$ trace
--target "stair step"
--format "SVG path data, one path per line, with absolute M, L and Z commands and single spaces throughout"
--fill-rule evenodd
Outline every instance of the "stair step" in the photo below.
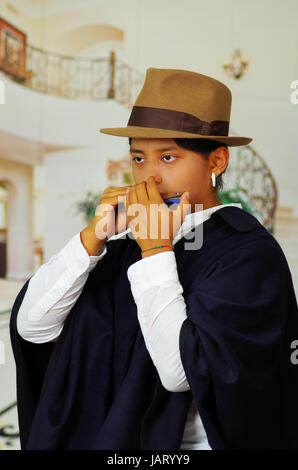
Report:
M 285 206 L 278 206 L 276 209 L 275 213 L 276 217 L 291 217 L 292 214 L 293 216 L 293 207 Z
M 8 299 L 1 299 L 0 302 L 0 312 L 6 311 L 7 310 L 11 308 L 11 305 Z
M 297 232 L 298 228 L 298 219 L 297 221 L 282 223 L 279 222 L 274 225 L 275 232 L 280 232 L 285 233 L 286 231 L 293 232 Z
M 298 236 L 297 231 L 276 231 L 278 232 L 274 232 L 274 237 L 277 241 L 281 240 L 284 244 L 285 243 L 288 241 L 292 243 L 293 241 L 298 240 Z
M 292 224 L 291 225 L 283 226 L 274 226 L 274 236 L 278 236 L 281 238 L 287 238 L 287 237 L 291 238 L 296 237 L 298 238 L 298 225 Z
M 298 225 L 298 217 L 296 217 L 292 216 L 294 217 L 281 218 L 283 219 L 279 218 L 275 219 L 275 226 L 278 227 L 297 227 Z

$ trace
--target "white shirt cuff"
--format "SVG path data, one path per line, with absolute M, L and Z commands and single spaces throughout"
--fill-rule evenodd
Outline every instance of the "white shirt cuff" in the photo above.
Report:
M 176 282 L 180 283 L 177 270 L 176 258 L 174 251 L 166 251 L 144 258 L 143 258 L 130 266 L 127 271 L 127 275 L 130 282 L 133 295 L 137 303 L 138 298 L 144 294 L 150 287 L 156 286 L 160 286 L 166 282 Z

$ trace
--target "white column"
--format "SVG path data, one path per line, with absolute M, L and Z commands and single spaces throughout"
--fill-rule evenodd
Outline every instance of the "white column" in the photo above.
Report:
M 33 180 L 33 167 L 21 165 L 22 171 L 16 172 L 12 184 L 8 185 L 9 194 L 8 195 L 8 210 L 7 233 L 7 268 L 6 277 L 13 279 L 26 279 L 33 274 Z

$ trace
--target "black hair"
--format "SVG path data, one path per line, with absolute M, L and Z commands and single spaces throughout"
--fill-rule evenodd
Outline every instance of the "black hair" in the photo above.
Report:
M 205 160 L 208 160 L 210 153 L 216 149 L 221 146 L 228 148 L 226 144 L 220 142 L 208 140 L 209 139 L 174 138 L 175 143 L 180 147 L 189 150 L 200 153 Z M 226 172 L 226 168 L 221 174 L 217 176 L 216 181 L 216 185 L 215 189 L 218 193 L 218 191 L 222 191 L 223 185 L 222 175 Z M 131 137 L 129 137 L 129 146 L 131 143 Z

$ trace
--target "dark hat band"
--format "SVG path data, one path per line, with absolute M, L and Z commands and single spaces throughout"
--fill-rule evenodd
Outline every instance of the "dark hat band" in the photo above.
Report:
M 202 135 L 223 136 L 228 136 L 229 126 L 229 121 L 220 121 L 220 120 L 208 122 L 200 120 L 200 119 L 190 114 L 178 111 L 165 109 L 139 106 L 134 106 L 133 108 L 127 126 L 136 126 L 153 128 L 173 130 L 198 134 Z

